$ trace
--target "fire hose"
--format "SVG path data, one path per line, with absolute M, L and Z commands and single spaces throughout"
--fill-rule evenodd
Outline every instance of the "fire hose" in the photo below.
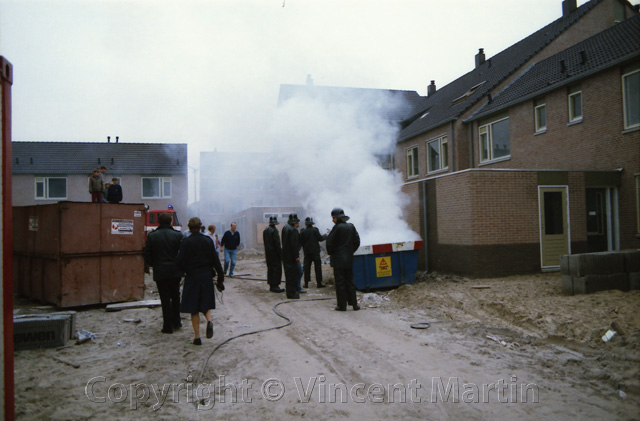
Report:
M 335 299 L 328 297 L 323 298 L 295 299 L 282 301 L 275 304 L 272 309 L 276 315 L 286 320 L 286 323 L 281 325 L 257 330 L 240 334 L 229 338 L 216 346 L 209 354 L 204 361 L 202 369 L 197 378 L 193 380 L 196 384 L 201 379 L 202 379 L 208 363 L 210 359 L 218 349 L 235 339 L 246 336 L 263 332 L 284 328 L 292 324 L 292 320 L 286 316 L 277 311 L 277 307 L 283 304 L 294 302 L 299 302 L 318 301 Z

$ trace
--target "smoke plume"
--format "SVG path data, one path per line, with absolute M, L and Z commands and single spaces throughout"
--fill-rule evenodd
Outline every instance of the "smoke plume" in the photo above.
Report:
M 281 104 L 267 133 L 267 141 L 272 148 L 273 157 L 271 161 L 278 163 L 272 176 L 283 181 L 282 185 L 287 187 L 309 213 L 300 217 L 312 216 L 321 232 L 332 227 L 330 212 L 335 207 L 341 207 L 359 231 L 363 245 L 418 240 L 420 236 L 411 230 L 403 217 L 403 210 L 409 199 L 400 190 L 402 179 L 398 171 L 385 170 L 378 164 L 378 157 L 393 153 L 397 132 L 397 125 L 388 117 L 397 113 L 398 107 L 407 107 L 396 98 L 378 91 L 371 91 L 354 97 L 338 93 L 297 95 Z

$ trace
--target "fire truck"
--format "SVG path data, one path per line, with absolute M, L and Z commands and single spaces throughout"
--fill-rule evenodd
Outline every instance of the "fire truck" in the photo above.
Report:
M 181 225 L 177 214 L 173 208 L 170 204 L 167 209 L 151 210 L 146 210 L 145 223 L 145 235 L 149 232 L 155 230 L 159 226 L 158 219 L 159 215 L 163 213 L 169 213 L 172 217 L 172 222 L 171 224 L 174 229 L 181 232 Z

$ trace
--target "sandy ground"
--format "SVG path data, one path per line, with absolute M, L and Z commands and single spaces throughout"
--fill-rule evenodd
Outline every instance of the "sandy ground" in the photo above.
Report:
M 102 307 L 78 309 L 77 327 L 97 334 L 96 340 L 63 348 L 15 352 L 16 417 L 23 420 L 128 419 L 444 419 L 640 419 L 640 291 L 611 291 L 579 296 L 563 296 L 559 273 L 492 279 L 467 279 L 439 274 L 420 275 L 417 283 L 390 290 L 359 293 L 363 311 L 334 312 L 335 290 L 331 287 L 319 290 L 312 286 L 300 301 L 287 302 L 283 294 L 269 293 L 263 279 L 266 269 L 261 252 L 241 250 L 235 278 L 227 279 L 223 302 L 214 313 L 215 335 L 199 347 L 190 344 L 193 334 L 187 316 L 183 316 L 184 328 L 171 335 L 162 334 L 160 307 L 108 312 Z M 28 314 L 53 311 L 39 304 L 16 299 L 15 314 Z M 213 350 L 233 336 L 284 325 L 288 322 L 274 313 L 274 309 L 292 320 L 289 326 L 236 338 Z M 158 299 L 155 283 L 147 278 L 146 299 Z M 601 338 L 612 325 L 621 332 L 606 343 Z M 330 267 L 324 265 L 325 279 L 332 284 Z M 414 329 L 412 324 L 429 322 L 427 329 Z

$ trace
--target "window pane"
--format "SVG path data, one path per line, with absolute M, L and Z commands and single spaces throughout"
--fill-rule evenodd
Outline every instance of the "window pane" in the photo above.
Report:
M 43 198 L 45 197 L 44 186 L 44 182 L 42 181 L 37 181 L 36 184 L 36 192 L 35 196 L 38 198 Z
M 490 159 L 489 158 L 489 148 L 488 135 L 485 133 L 480 135 L 481 143 L 481 159 L 482 161 Z
M 442 168 L 448 168 L 448 142 L 446 141 L 446 137 L 445 137 L 442 142 Z
M 562 192 L 544 192 L 544 208 L 545 230 L 545 234 L 550 235 L 559 234 L 563 234 L 563 223 L 562 200 Z
M 166 179 L 165 178 L 164 183 L 163 197 L 170 197 L 171 195 L 171 183 L 170 179 Z
M 542 130 L 542 129 L 546 128 L 546 107 L 544 106 L 540 106 L 536 108 L 536 131 Z
M 631 127 L 640 124 L 640 71 L 625 76 L 624 81 L 625 108 L 626 116 L 625 127 Z
M 435 141 L 427 144 L 428 162 L 429 167 L 429 171 L 434 171 L 440 169 L 440 145 L 439 141 Z
M 48 181 L 48 198 L 66 198 L 67 194 L 66 189 L 66 179 L 62 178 L 49 178 Z
M 493 159 L 494 159 L 510 155 L 509 128 L 509 121 L 510 120 L 507 119 L 497 122 L 492 125 L 492 145 Z
M 582 110 L 581 93 L 577 93 L 579 94 L 572 95 L 570 100 L 571 102 L 571 120 L 573 120 L 578 119 L 582 117 Z
M 160 197 L 160 182 L 158 178 L 142 178 L 142 194 L 144 198 Z

